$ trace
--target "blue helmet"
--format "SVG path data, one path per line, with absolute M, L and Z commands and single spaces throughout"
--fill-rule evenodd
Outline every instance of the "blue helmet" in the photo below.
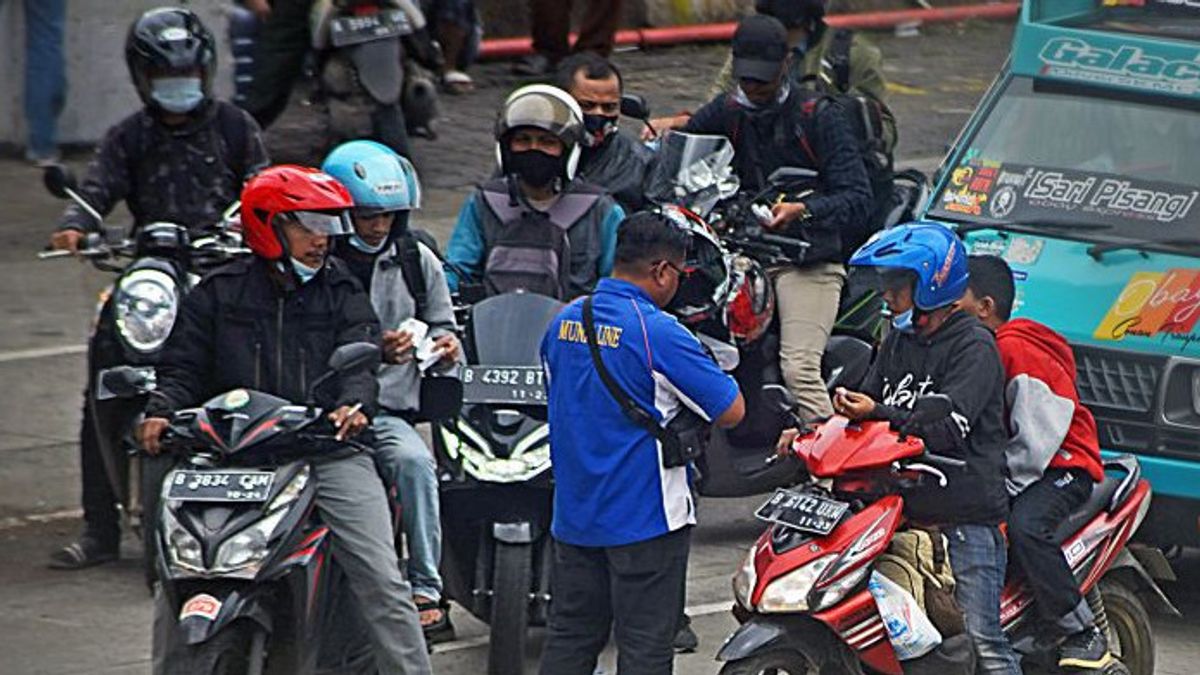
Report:
M 357 140 L 344 143 L 333 149 L 323 162 L 322 170 L 335 178 L 345 186 L 352 196 L 356 211 L 370 214 L 412 210 L 420 207 L 421 190 L 416 171 L 410 161 L 383 144 L 367 140 Z
M 915 274 L 914 303 L 919 310 L 929 311 L 949 305 L 962 297 L 968 286 L 968 265 L 966 248 L 955 232 L 942 224 L 926 221 L 916 221 L 878 232 L 850 257 L 849 265 L 909 270 Z

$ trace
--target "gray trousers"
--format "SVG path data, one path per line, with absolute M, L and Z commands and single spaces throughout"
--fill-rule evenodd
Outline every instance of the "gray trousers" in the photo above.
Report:
M 317 505 L 325 524 L 329 526 L 338 545 L 336 560 L 346 574 L 349 586 L 363 612 L 381 675 L 424 675 L 432 673 L 427 650 L 417 611 L 411 597 L 411 588 L 399 570 L 386 494 L 371 458 L 363 453 L 349 458 L 315 465 L 318 495 Z M 162 593 L 156 592 L 152 671 L 157 675 L 166 675 L 163 660 L 173 621 Z

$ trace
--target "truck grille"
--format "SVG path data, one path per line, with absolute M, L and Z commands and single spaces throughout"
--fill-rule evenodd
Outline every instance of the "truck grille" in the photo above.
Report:
M 1138 415 L 1151 413 L 1154 408 L 1162 366 L 1162 358 L 1084 347 L 1076 347 L 1077 383 L 1082 402 L 1090 408 L 1101 408 Z

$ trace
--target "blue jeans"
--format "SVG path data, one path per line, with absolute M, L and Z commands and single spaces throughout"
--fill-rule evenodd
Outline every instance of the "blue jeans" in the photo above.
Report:
M 1017 657 L 1002 630 L 1000 619 L 1000 603 L 1004 584 L 1007 559 L 1006 547 L 998 527 L 981 525 L 957 525 L 944 529 L 949 542 L 950 563 L 956 580 L 956 598 L 964 614 L 966 632 L 974 647 L 977 659 L 976 673 L 1022 675 Z
M 63 48 L 66 10 L 66 0 L 23 0 L 26 36 L 24 86 L 24 109 L 28 130 L 27 154 L 32 157 L 47 157 L 57 151 L 57 120 L 65 105 L 66 89 L 65 65 Z
M 436 601 L 441 599 L 443 584 L 438 570 L 441 556 L 441 532 L 439 498 L 434 456 L 413 427 L 401 418 L 382 413 L 372 421 L 376 440 L 374 457 L 377 468 L 388 488 L 395 488 L 402 513 L 402 521 L 408 550 L 407 575 L 413 588 L 413 593 Z

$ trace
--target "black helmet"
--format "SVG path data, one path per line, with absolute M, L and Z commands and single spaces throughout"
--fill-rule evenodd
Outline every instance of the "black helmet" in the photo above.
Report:
M 125 51 L 127 65 L 140 98 L 146 106 L 161 112 L 163 107 L 152 96 L 151 71 L 166 73 L 184 73 L 199 70 L 204 101 L 212 99 L 212 82 L 216 67 L 216 42 L 212 34 L 191 10 L 165 7 L 150 10 L 141 15 L 131 26 L 127 36 Z
M 756 0 L 755 9 L 757 13 L 772 16 L 781 21 L 787 28 L 804 27 L 811 30 L 818 21 L 822 20 L 825 15 L 829 0 Z

